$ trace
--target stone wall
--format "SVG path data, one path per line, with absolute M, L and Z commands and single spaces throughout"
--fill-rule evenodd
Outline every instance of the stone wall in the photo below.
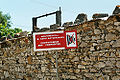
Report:
M 106 20 L 100 20 L 100 19 L 88 21 L 77 26 L 70 27 L 66 27 L 65 31 L 66 30 L 71 30 L 75 29 L 77 30 L 78 44 L 78 48 L 76 49 L 70 49 L 64 50 L 52 51 L 34 52 L 33 49 L 33 44 L 32 37 L 30 36 L 7 41 L 0 43 L 0 79 L 3 80 L 57 80 L 56 77 L 56 51 L 58 54 L 58 71 L 59 79 L 62 80 L 119 80 L 120 78 L 120 15 L 113 15 L 115 16 L 111 16 Z

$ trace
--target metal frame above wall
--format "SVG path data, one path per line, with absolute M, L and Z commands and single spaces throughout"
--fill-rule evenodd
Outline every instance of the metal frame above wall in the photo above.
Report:
M 36 26 L 37 28 L 37 19 L 39 18 L 46 17 L 50 15 L 56 14 L 56 25 L 57 23 L 60 27 L 61 25 L 61 7 L 59 7 L 59 10 L 54 12 L 43 15 L 36 17 L 34 17 L 32 18 L 33 30 L 31 31 L 36 32 L 35 29 Z

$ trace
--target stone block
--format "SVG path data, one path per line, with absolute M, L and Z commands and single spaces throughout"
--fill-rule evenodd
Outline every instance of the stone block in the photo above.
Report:
M 30 56 L 27 58 L 28 64 L 32 64 L 32 57 Z
M 70 61 L 75 62 L 79 61 L 79 57 L 75 57 Z
M 120 61 L 117 61 L 116 63 L 116 67 L 120 68 Z
M 85 36 L 82 40 L 88 41 L 92 39 L 88 36 Z
M 120 26 L 118 26 L 117 25 L 116 30 L 120 32 Z
M 118 39 L 117 38 L 115 34 L 110 33 L 105 36 L 106 41 L 110 41 Z
M 85 69 L 85 66 L 82 65 L 78 65 L 78 68 L 81 69 Z
M 100 29 L 94 29 L 94 34 L 97 34 L 95 35 L 100 34 L 101 34 L 101 33 Z
M 46 67 L 42 66 L 41 67 L 41 71 L 44 72 L 46 71 Z
M 91 46 L 90 51 L 95 51 L 95 49 L 96 48 L 92 47 Z
M 4 74 L 5 78 L 9 77 L 10 75 L 8 71 L 4 71 Z
M 75 20 L 74 24 L 79 24 L 87 21 L 87 15 L 83 13 L 79 14 Z
M 116 26 L 120 26 L 120 22 L 114 22 L 115 27 Z
M 78 78 L 75 76 L 69 76 L 71 77 L 69 78 L 74 80 Z
M 100 40 L 101 37 L 99 35 L 97 36 L 92 36 L 92 40 Z
M 89 78 L 92 78 L 94 75 L 91 73 L 85 73 L 84 75 Z
M 80 44 L 80 47 L 87 47 L 87 43 L 83 42 Z
M 102 44 L 101 49 L 106 48 L 110 48 L 111 47 L 109 42 L 106 42 Z
M 74 71 L 77 75 L 80 71 L 80 69 L 75 69 Z
M 96 68 L 102 68 L 106 66 L 107 65 L 103 62 L 99 62 L 94 65 Z
M 112 47 L 120 47 L 120 39 L 117 40 L 116 38 L 116 40 L 113 44 Z
M 120 80 L 120 76 L 114 76 L 113 78 L 112 76 L 112 80 Z
M 101 18 L 108 17 L 108 14 L 103 13 L 105 14 L 101 13 L 95 13 L 97 14 L 93 14 L 92 18 L 95 19 Z

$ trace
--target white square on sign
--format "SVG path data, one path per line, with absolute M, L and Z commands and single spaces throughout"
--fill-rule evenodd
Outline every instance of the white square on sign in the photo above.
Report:
M 66 37 L 67 47 L 76 47 L 77 46 L 76 41 L 76 33 L 74 32 L 66 32 Z

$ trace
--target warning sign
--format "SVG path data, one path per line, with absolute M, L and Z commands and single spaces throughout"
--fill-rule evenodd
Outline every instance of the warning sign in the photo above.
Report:
M 67 47 L 65 48 L 76 48 L 77 46 L 77 35 L 76 31 L 67 31 L 66 34 L 66 43 Z
M 33 33 L 34 48 L 34 51 L 38 51 L 49 50 L 53 50 L 66 49 L 73 48 L 77 48 L 77 32 L 75 31 L 57 31 L 55 32 L 45 32 Z

